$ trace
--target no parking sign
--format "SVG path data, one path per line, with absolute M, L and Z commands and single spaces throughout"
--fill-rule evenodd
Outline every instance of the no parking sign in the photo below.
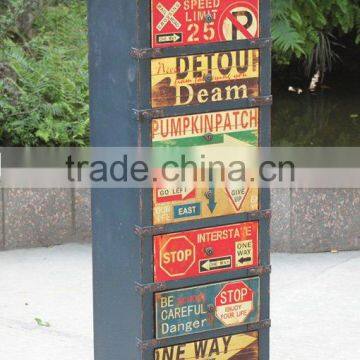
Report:
M 230 4 L 224 11 L 221 16 L 219 22 L 219 32 L 222 37 L 222 40 L 225 41 L 242 40 L 247 39 L 251 40 L 259 36 L 259 19 L 258 8 L 254 6 L 254 2 L 241 1 L 234 3 Z

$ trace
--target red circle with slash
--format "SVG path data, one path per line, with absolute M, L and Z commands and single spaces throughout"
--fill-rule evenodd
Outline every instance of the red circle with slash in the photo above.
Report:
M 230 5 L 223 11 L 219 20 L 219 28 L 218 30 L 222 41 L 244 40 L 245 39 L 252 40 L 259 36 L 259 22 L 258 9 L 252 4 L 248 2 L 244 1 L 239 1 L 241 2 L 234 3 Z

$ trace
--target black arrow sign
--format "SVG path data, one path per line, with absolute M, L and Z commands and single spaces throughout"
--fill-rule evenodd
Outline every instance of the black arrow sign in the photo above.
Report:
M 177 43 L 182 42 L 182 33 L 173 33 L 169 34 L 160 34 L 156 36 L 157 43 L 162 44 Z
M 232 267 L 232 260 L 231 256 L 227 256 L 227 257 L 216 258 L 206 259 L 200 260 L 200 272 L 206 272 L 230 268 Z
M 247 258 L 241 257 L 243 258 L 240 258 L 238 262 L 240 262 L 242 264 L 246 262 L 248 262 L 252 260 L 252 258 L 250 257 L 245 257 Z

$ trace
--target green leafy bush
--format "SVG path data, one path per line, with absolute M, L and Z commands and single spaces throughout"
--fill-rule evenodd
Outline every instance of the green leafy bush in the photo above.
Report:
M 355 33 L 355 42 L 360 43 L 360 4 L 358 0 L 272 0 L 273 11 L 272 28 L 272 34 L 274 41 L 274 51 L 275 59 L 278 63 L 289 64 L 293 57 L 300 58 L 304 57 L 310 61 L 314 61 L 314 53 L 318 56 L 317 63 L 323 62 L 327 67 L 334 55 L 334 48 L 329 55 L 329 45 L 333 43 L 333 36 L 335 31 L 341 34 Z
M 88 97 L 88 78 L 86 4 L 82 2 L 73 2 L 67 6 L 46 7 L 36 21 L 34 25 L 36 36 L 24 43 L 15 40 L 9 36 L 4 39 L 0 48 L 0 107 L 1 137 L 3 142 L 8 142 L 14 145 L 82 145 L 88 143 L 89 132 Z
M 25 10 L 26 6 L 26 0 L 0 0 L 0 41 L 11 31 L 15 28 L 18 20 L 21 15 Z

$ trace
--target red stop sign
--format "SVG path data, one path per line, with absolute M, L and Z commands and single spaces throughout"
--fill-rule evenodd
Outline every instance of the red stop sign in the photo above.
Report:
M 160 250 L 160 266 L 162 270 L 172 277 L 180 276 L 185 274 L 193 265 L 195 261 L 195 246 L 188 240 L 186 236 L 170 237 Z
M 254 291 L 242 281 L 237 281 L 225 285 L 220 292 L 216 295 L 215 299 L 216 317 L 226 326 L 233 326 L 242 324 L 248 317 L 254 308 Z

